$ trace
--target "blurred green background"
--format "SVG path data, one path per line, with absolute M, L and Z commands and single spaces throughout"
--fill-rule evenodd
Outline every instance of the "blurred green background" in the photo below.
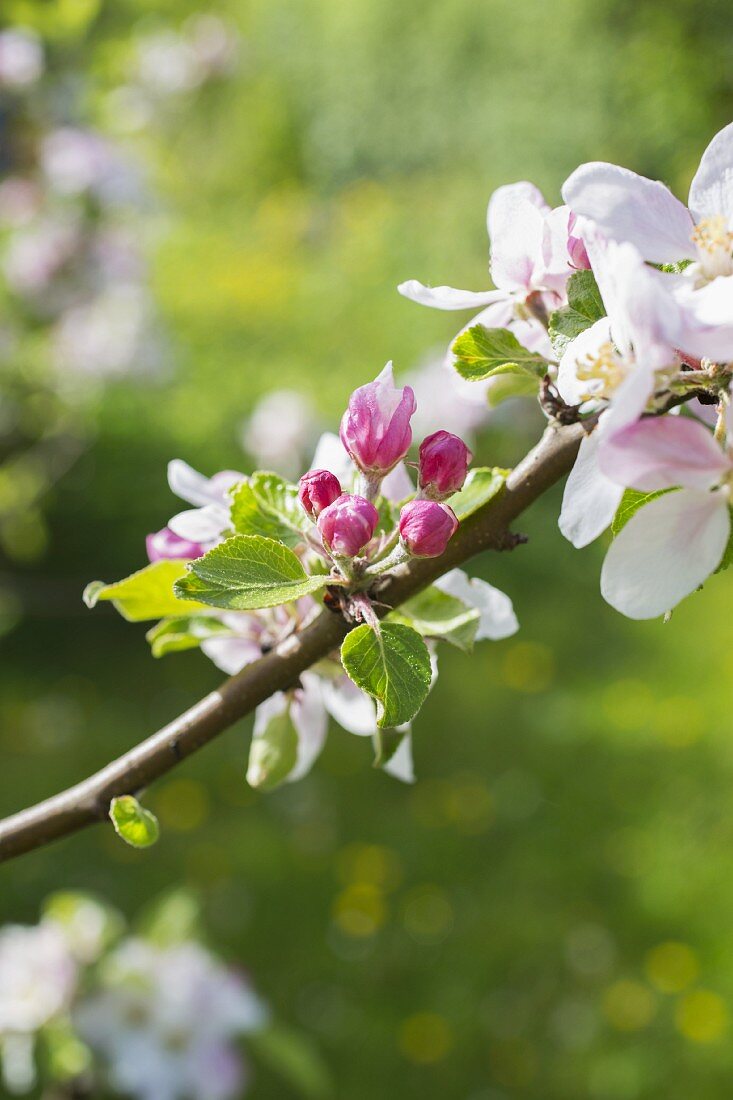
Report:
M 69 115 L 114 138 L 142 170 L 147 197 L 129 217 L 145 247 L 152 293 L 166 345 L 166 369 L 118 378 L 60 398 L 44 364 L 43 326 L 26 317 L 20 356 L 6 356 L 0 377 L 23 429 L 3 438 L 0 502 L 6 509 L 0 580 L 5 627 L 0 668 L 0 812 L 9 812 L 69 784 L 130 746 L 216 685 L 219 673 L 198 652 L 152 661 L 141 628 L 80 604 L 85 582 L 123 576 L 144 562 L 144 537 L 179 508 L 166 486 L 165 463 L 177 455 L 203 471 L 252 466 L 240 443 L 242 424 L 258 399 L 274 387 L 300 389 L 332 428 L 352 387 L 374 376 L 389 357 L 404 374 L 430 349 L 444 347 L 463 317 L 422 310 L 396 295 L 403 278 L 479 288 L 486 286 L 485 204 L 496 185 L 529 177 L 556 203 L 563 178 L 583 159 L 612 159 L 673 184 L 683 196 L 707 140 L 733 115 L 733 11 L 726 0 L 555 0 L 401 0 L 220 0 L 214 10 L 188 0 L 4 0 L 3 22 L 37 27 L 47 48 L 48 80 L 63 92 L 27 105 L 4 104 L 5 138 L 22 115 L 25 132 Z M 332 1071 L 335 1097 L 461 1100 L 724 1100 L 733 1090 L 733 740 L 730 726 L 733 581 L 723 574 L 677 610 L 669 624 L 625 622 L 597 592 L 602 544 L 577 553 L 558 535 L 558 492 L 522 520 L 529 546 L 477 562 L 475 570 L 512 595 L 522 628 L 517 638 L 481 645 L 472 659 L 444 649 L 439 683 L 415 728 L 417 785 L 409 789 L 371 769 L 367 744 L 336 729 L 310 778 L 266 796 L 245 785 L 249 724 L 238 725 L 148 793 L 164 832 L 156 849 L 136 854 L 100 827 L 0 870 L 0 920 L 34 921 L 43 896 L 58 887 L 96 891 L 130 915 L 161 892 L 183 882 L 200 894 L 211 941 L 224 956 L 245 964 L 280 1019 L 312 1035 Z M 145 36 L 178 33 L 189 17 L 205 10 L 222 18 L 237 37 L 236 63 L 217 79 L 163 96 L 147 116 L 130 90 L 129 61 Z M 59 415 L 79 452 L 62 476 L 41 484 L 33 510 L 12 499 L 19 458 Z M 540 425 L 529 408 L 513 404 L 494 419 L 476 449 L 482 463 L 511 464 Z M 254 1100 L 286 1097 L 285 1085 L 256 1066 Z

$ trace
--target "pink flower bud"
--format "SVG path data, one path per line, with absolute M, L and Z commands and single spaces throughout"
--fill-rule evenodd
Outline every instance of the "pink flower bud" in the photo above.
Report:
M 361 496 L 344 493 L 320 513 L 317 524 L 325 545 L 335 556 L 355 557 L 371 540 L 380 516 L 373 504 Z
M 298 496 L 300 502 L 305 511 L 311 516 L 317 518 L 321 511 L 334 502 L 342 494 L 341 486 L 337 477 L 328 470 L 312 470 L 300 477 Z
M 171 560 L 175 559 L 192 560 L 202 556 L 205 552 L 205 547 L 199 543 L 187 540 L 178 536 L 167 526 L 157 532 L 149 534 L 146 538 L 146 549 L 149 560 L 152 563 L 162 560 Z
M 568 238 L 567 247 L 571 265 L 578 270 L 591 270 L 591 265 L 585 243 L 581 237 L 573 235 L 573 230 L 578 217 L 572 211 L 569 216 L 568 227 Z
M 375 477 L 383 477 L 405 457 L 412 441 L 410 419 L 417 408 L 413 390 L 409 386 L 402 388 L 394 386 L 391 362 L 374 381 L 355 390 L 350 397 L 348 408 L 343 417 L 340 429 L 341 441 L 354 462 L 365 475 Z
M 449 541 L 458 527 L 458 520 L 450 507 L 446 504 L 430 500 L 413 500 L 405 505 L 401 511 L 399 525 L 400 536 L 404 546 L 415 557 L 438 557 L 444 552 Z
M 425 496 L 434 500 L 443 500 L 461 489 L 465 481 L 472 455 L 465 443 L 457 436 L 444 430 L 439 430 L 426 438 L 422 443 L 419 450 L 419 485 Z

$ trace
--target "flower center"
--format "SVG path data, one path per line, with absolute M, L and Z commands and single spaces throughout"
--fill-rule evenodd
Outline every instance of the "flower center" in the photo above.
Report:
M 697 224 L 692 235 L 692 240 L 698 251 L 700 269 L 706 278 L 713 279 L 719 276 L 733 274 L 733 234 L 730 230 L 727 219 L 721 215 L 716 215 L 704 219 Z
M 600 398 L 608 398 L 624 379 L 627 373 L 627 366 L 615 349 L 611 342 L 604 342 L 593 355 L 589 354 L 577 362 L 576 369 L 576 376 L 579 381 L 588 383 L 587 391 L 581 396 L 583 401 Z

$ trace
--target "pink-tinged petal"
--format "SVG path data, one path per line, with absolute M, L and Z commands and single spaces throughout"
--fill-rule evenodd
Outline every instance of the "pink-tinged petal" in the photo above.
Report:
M 262 650 L 257 643 L 249 639 L 238 637 L 226 637 L 222 636 L 205 639 L 201 644 L 201 650 L 214 664 L 219 669 L 229 675 L 234 675 L 247 665 L 262 657 Z
M 649 267 L 635 247 L 627 243 L 608 242 L 603 260 L 600 249 L 595 255 L 599 282 L 611 321 L 611 330 L 615 343 L 630 356 L 632 349 L 636 361 L 652 371 L 669 366 L 675 358 L 674 348 L 678 346 L 681 328 L 681 310 L 672 292 L 673 286 L 666 275 Z
M 579 404 L 586 400 L 589 383 L 578 379 L 577 374 L 578 365 L 589 359 L 593 359 L 599 355 L 601 347 L 611 341 L 609 318 L 605 317 L 598 320 L 569 343 L 559 363 L 556 385 L 561 397 L 567 404 Z
M 608 603 L 623 614 L 633 619 L 649 619 L 664 614 L 697 588 L 720 564 L 730 533 L 730 519 L 726 496 L 721 493 L 702 492 L 694 489 L 683 489 L 656 498 L 635 513 L 612 543 L 604 562 L 601 575 L 601 593 Z
M 599 465 L 603 474 L 618 484 L 644 492 L 648 492 L 681 486 L 703 490 L 713 487 L 731 469 L 731 463 L 708 429 L 692 418 L 664 416 L 642 420 L 603 440 L 599 450 Z
M 322 750 L 326 739 L 328 719 L 321 695 L 319 676 L 306 672 L 301 675 L 302 688 L 296 690 L 290 709 L 291 719 L 298 735 L 298 743 L 296 764 L 287 778 L 287 782 L 297 781 L 309 772 L 313 764 Z
M 184 511 L 171 518 L 168 524 L 169 528 L 181 538 L 200 543 L 209 543 L 219 539 L 224 531 L 229 525 L 229 513 L 219 505 L 207 505 L 207 506 Z
M 703 154 L 699 167 L 691 184 L 689 198 L 689 205 L 696 221 L 722 214 L 728 220 L 733 219 L 733 122 L 718 132 L 713 138 Z
M 727 362 L 733 360 L 733 276 L 720 276 L 696 290 L 690 278 L 681 276 L 673 282 L 673 293 L 680 306 L 681 328 L 678 338 L 678 346 L 682 351 L 698 358 L 706 357 L 716 362 Z
M 221 471 L 210 479 L 199 473 L 184 461 L 176 459 L 168 463 L 168 481 L 172 492 L 188 503 L 198 506 L 221 503 L 225 500 L 227 491 L 230 487 L 243 479 L 244 475 L 235 471 Z
M 562 190 L 563 197 L 574 213 L 592 219 L 608 238 L 619 241 L 627 241 L 636 246 L 645 260 L 660 263 L 670 263 L 696 256 L 691 237 L 693 228 L 691 216 L 684 205 L 661 182 L 653 181 L 621 167 L 603 162 L 592 162 L 580 166 L 566 181 Z
M 399 285 L 397 289 L 401 295 L 419 304 L 442 310 L 458 310 L 479 308 L 507 298 L 505 292 L 498 290 L 491 290 L 480 292 L 474 292 L 446 286 L 429 287 L 416 280 L 409 280 Z
M 325 707 L 333 719 L 348 732 L 358 736 L 373 736 L 376 731 L 376 709 L 373 700 L 359 689 L 344 675 L 334 681 L 321 679 L 321 689 Z
M 487 221 L 491 245 L 491 275 L 496 286 L 506 291 L 518 292 L 523 295 L 539 287 L 544 270 L 545 217 L 549 209 L 539 191 L 530 183 L 519 183 L 498 188 L 491 197 L 488 208 Z
M 593 541 L 610 526 L 623 494 L 623 488 L 606 478 L 599 469 L 598 462 L 599 433 L 596 431 L 582 440 L 576 462 L 568 477 L 564 492 L 559 524 L 560 532 L 577 548 L 582 548 Z

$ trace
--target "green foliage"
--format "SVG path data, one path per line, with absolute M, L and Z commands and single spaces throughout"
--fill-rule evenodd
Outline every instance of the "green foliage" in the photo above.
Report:
M 440 590 L 434 586 L 430 586 L 408 601 L 390 615 L 390 620 L 406 623 L 423 636 L 443 639 L 467 653 L 472 649 L 479 623 L 480 615 L 476 609 L 468 606 L 461 600 Z
M 183 651 L 200 646 L 201 642 L 212 637 L 232 634 L 230 628 L 214 617 L 203 615 L 195 615 L 164 619 L 146 632 L 146 638 L 150 645 L 152 656 L 158 658 L 170 653 Z
M 128 621 L 140 621 L 177 616 L 191 611 L 206 610 L 203 604 L 193 602 L 184 594 L 174 593 L 174 583 L 184 576 L 186 571 L 185 562 L 176 560 L 162 560 L 149 565 L 118 582 L 110 584 L 99 581 L 90 582 L 86 587 L 82 596 L 87 607 L 92 608 L 101 600 L 112 601 L 117 611 Z
M 262 536 L 277 540 L 292 548 L 303 542 L 304 533 L 312 526 L 297 499 L 297 487 L 287 482 L 275 473 L 259 471 L 240 484 L 233 492 L 231 514 L 233 526 L 237 534 Z
M 159 825 L 155 815 L 143 807 L 134 796 L 127 795 L 111 799 L 109 815 L 116 832 L 127 844 L 135 848 L 147 848 L 156 843 L 159 837 Z
M 309 1100 L 321 1100 L 332 1095 L 332 1085 L 327 1067 L 314 1044 L 302 1034 L 280 1025 L 271 1025 L 252 1034 L 248 1041 L 255 1055 L 298 1092 Z
M 275 540 L 256 535 L 236 535 L 217 546 L 202 557 L 188 564 L 189 574 L 175 584 L 175 593 L 184 599 L 198 599 L 209 605 L 234 610 L 252 610 L 280 605 L 315 592 L 330 582 L 326 575 L 309 576 L 292 550 Z
M 516 375 L 525 379 L 539 381 L 547 372 L 549 363 L 542 356 L 525 348 L 510 330 L 503 328 L 488 328 L 479 324 L 462 333 L 453 343 L 454 367 L 461 376 L 470 381 L 479 381 L 503 375 Z
M 606 311 L 594 276 L 591 271 L 580 271 L 573 274 L 567 283 L 568 306 L 552 312 L 549 322 L 549 335 L 556 355 L 560 359 L 570 342 L 582 332 L 604 316 Z
M 416 630 L 402 623 L 382 623 L 377 632 L 367 625 L 361 625 L 350 632 L 342 644 L 341 657 L 344 669 L 355 685 L 377 700 L 377 724 L 381 728 L 398 726 L 410 721 L 418 712 L 429 691 L 431 679 L 430 657 L 426 645 Z
M 254 735 L 251 743 L 247 774 L 248 781 L 251 786 L 265 790 L 271 790 L 280 785 L 292 771 L 297 761 L 298 735 L 292 722 L 289 705 L 280 713 L 271 716 L 264 730 Z
M 500 492 L 503 488 L 507 477 L 510 471 L 496 467 L 477 467 L 470 470 L 463 487 L 460 491 L 449 498 L 446 503 L 451 507 L 459 521 L 463 521 L 475 512 Z
M 532 397 L 537 395 L 539 391 L 539 379 L 523 374 L 508 374 L 501 376 L 497 376 L 493 379 L 493 383 L 487 393 L 487 402 L 490 408 L 497 407 L 507 400 L 518 397 Z
M 667 489 L 648 492 L 643 492 L 627 488 L 624 492 L 620 503 L 612 522 L 611 529 L 614 536 L 618 534 L 640 508 L 666 493 L 675 490 Z
M 377 729 L 374 739 L 375 753 L 373 764 L 374 768 L 383 768 L 394 756 L 407 734 L 406 731 L 393 728 Z

